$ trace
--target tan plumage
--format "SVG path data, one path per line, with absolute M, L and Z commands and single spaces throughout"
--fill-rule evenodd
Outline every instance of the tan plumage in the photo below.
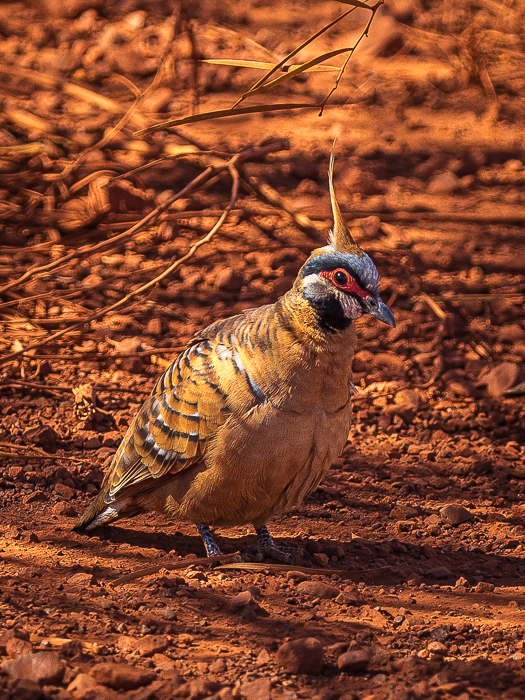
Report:
M 209 555 L 218 552 L 207 525 L 231 526 L 252 523 L 260 535 L 258 552 L 287 560 L 291 557 L 274 546 L 265 525 L 268 519 L 300 502 L 314 490 L 343 449 L 350 425 L 352 384 L 351 364 L 356 340 L 354 319 L 366 312 L 393 324 L 390 312 L 377 296 L 377 275 L 374 265 L 349 236 L 336 201 L 329 172 L 335 223 L 331 245 L 313 252 L 290 291 L 274 303 L 215 323 L 198 333 L 160 379 L 131 424 L 104 479 L 99 495 L 76 524 L 76 529 L 90 529 L 116 519 L 154 510 L 198 524 Z M 343 286 L 336 281 L 343 272 L 349 277 Z M 361 272 L 355 279 L 350 271 L 355 263 Z

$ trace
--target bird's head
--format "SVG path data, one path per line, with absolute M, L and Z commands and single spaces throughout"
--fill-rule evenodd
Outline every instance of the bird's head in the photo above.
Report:
M 334 333 L 346 329 L 352 322 L 365 314 L 369 314 L 395 328 L 395 322 L 392 312 L 379 296 L 380 289 L 378 272 L 370 257 L 356 244 L 343 220 L 336 198 L 333 183 L 333 154 L 330 159 L 329 176 L 330 192 L 334 223 L 327 246 L 314 250 L 299 272 L 294 288 L 308 303 L 315 313 L 321 328 L 326 331 Z

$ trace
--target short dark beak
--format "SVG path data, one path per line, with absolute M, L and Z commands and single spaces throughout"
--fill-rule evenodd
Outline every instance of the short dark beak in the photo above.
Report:
M 369 297 L 368 299 L 364 300 L 363 305 L 366 313 L 370 314 L 379 320 L 395 328 L 396 325 L 394 317 L 387 305 L 380 299 L 375 297 Z

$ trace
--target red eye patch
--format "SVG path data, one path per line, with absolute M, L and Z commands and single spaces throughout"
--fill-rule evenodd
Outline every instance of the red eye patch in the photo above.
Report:
M 321 271 L 319 275 L 329 280 L 338 288 L 347 292 L 352 292 L 363 298 L 367 298 L 370 296 L 368 292 L 358 285 L 354 278 L 345 270 L 339 267 L 338 269 L 329 271 Z

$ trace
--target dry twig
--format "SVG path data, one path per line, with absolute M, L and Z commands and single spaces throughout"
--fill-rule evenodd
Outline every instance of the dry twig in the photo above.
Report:
M 239 182 L 238 165 L 253 157 L 258 157 L 288 148 L 288 141 L 280 141 L 260 146 L 247 148 L 234 156 L 226 163 L 221 162 L 209 167 L 182 190 L 154 210 L 128 231 L 120 236 L 127 237 L 155 219 L 174 202 L 204 182 L 221 172 L 228 170 L 233 180 L 232 194 L 229 203 L 213 228 L 202 238 L 192 245 L 188 253 L 170 264 L 164 271 L 152 280 L 126 295 L 121 299 L 113 304 L 92 314 L 73 326 L 59 331 L 43 340 L 37 342 L 9 354 L 0 360 L 0 365 L 5 363 L 33 349 L 40 347 L 69 333 L 127 304 L 138 295 L 154 287 L 190 258 L 202 246 L 208 243 L 223 224 L 230 211 L 234 208 L 238 193 Z M 71 254 L 57 262 L 62 262 L 75 256 Z M 43 267 L 48 271 L 54 263 Z M 100 244 L 89 249 L 100 249 Z M 24 275 L 17 282 L 28 277 Z M 88 250 L 85 254 L 90 254 Z

